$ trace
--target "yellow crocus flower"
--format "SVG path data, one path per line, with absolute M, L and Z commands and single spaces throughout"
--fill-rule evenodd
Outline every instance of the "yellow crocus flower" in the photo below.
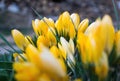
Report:
M 70 58 L 73 62 L 74 64 L 75 62 L 75 60 L 73 56 L 75 52 L 74 48 L 75 50 L 74 45 L 74 44 L 72 39 L 68 40 L 70 41 L 68 42 L 63 38 L 65 37 L 61 37 L 60 40 L 62 47 L 64 50 L 66 54 L 66 56 Z
M 12 36 L 16 44 L 21 50 L 25 50 L 25 49 L 29 43 L 27 42 L 23 34 L 19 31 L 15 29 L 13 30 L 12 31 Z
M 39 19 L 34 19 L 36 20 L 32 20 L 32 26 L 34 31 L 36 35 L 39 35 L 38 27 L 39 23 Z
M 79 14 L 75 13 L 72 13 L 70 17 L 71 17 L 72 21 L 74 24 L 76 31 L 78 28 L 78 26 L 80 22 L 80 18 Z
M 110 54 L 112 50 L 114 41 L 115 34 L 115 30 L 114 29 L 111 17 L 109 15 L 105 15 L 102 20 L 102 23 L 103 27 L 106 27 L 106 32 L 105 30 L 106 38 L 105 51 L 108 53 L 106 54 Z M 103 35 L 104 35 L 104 34 L 103 33 Z
M 91 23 L 85 31 L 85 33 L 84 31 L 85 35 L 88 35 L 96 31 L 96 27 L 97 29 L 100 25 L 101 21 L 98 21 Z
M 52 29 L 49 29 L 46 35 L 47 38 L 50 42 L 50 46 L 57 45 L 57 41 L 55 36 L 55 32 L 54 34 L 55 30 L 51 28 Z
M 86 36 L 81 32 L 81 34 L 80 32 L 77 38 L 77 46 L 79 51 L 81 55 L 81 59 L 84 64 L 91 62 L 92 58 L 90 47 L 91 49 L 91 47 L 89 38 Z
M 72 39 L 69 40 L 69 42 L 66 41 L 64 37 L 60 37 L 60 41 L 61 43 L 63 48 L 65 49 L 66 53 L 70 54 L 68 53 L 74 54 L 75 50 L 74 49 L 74 43 Z
M 48 30 L 47 20 L 46 23 L 42 18 L 41 20 L 37 19 L 35 19 L 35 22 L 33 19 L 32 23 L 34 31 L 36 34 L 36 35 L 40 36 L 38 35 L 45 35 Z
M 70 17 L 70 15 L 67 11 L 65 12 L 61 15 L 60 15 L 58 20 L 56 21 L 55 26 L 57 30 L 59 35 L 64 37 L 68 37 L 67 36 L 72 39 L 75 37 L 76 33 L 74 25 Z
M 61 56 L 66 60 L 67 54 L 66 56 L 66 51 L 65 50 L 59 42 L 58 45 L 60 52 Z
M 43 19 L 46 24 L 50 27 L 54 28 L 55 27 L 54 20 L 53 19 L 44 17 Z
M 60 40 L 62 47 L 64 50 L 66 54 L 64 55 L 66 55 L 65 58 L 66 56 L 68 60 L 67 63 L 70 68 L 74 68 L 73 64 L 74 66 L 76 62 L 75 63 L 74 52 L 75 54 L 74 48 L 74 44 L 72 39 L 70 39 L 69 43 L 63 38 L 65 37 L 61 37 Z M 72 66 L 71 64 L 72 61 Z
M 78 28 L 78 32 L 85 32 L 85 31 L 87 28 L 89 24 L 89 20 L 88 19 L 84 19 L 79 25 Z
M 101 40 L 101 46 L 105 48 L 103 49 L 108 53 L 106 54 L 110 54 L 111 51 L 113 46 L 114 41 L 114 37 L 115 33 L 111 18 L 109 17 L 111 16 L 105 15 L 102 20 L 98 19 L 94 22 L 86 29 L 85 34 L 88 35 L 93 34 L 96 38 L 97 36 L 97 39 Z
M 103 46 L 100 39 L 99 41 L 99 39 L 96 35 L 92 34 L 91 34 L 88 36 L 84 35 L 81 31 L 81 33 L 79 33 L 77 41 L 78 48 L 80 53 L 81 53 L 81 58 L 83 62 L 83 63 L 87 64 L 85 63 L 94 63 L 98 62 L 99 58 L 100 58 L 102 53 L 104 49 L 104 44 Z

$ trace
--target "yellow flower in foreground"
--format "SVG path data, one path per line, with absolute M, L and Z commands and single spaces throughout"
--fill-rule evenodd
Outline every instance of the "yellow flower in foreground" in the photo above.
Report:
M 115 46 L 117 57 L 119 57 L 120 55 L 120 30 L 116 32 L 115 37 Z
M 21 32 L 15 29 L 13 30 L 12 31 L 12 35 L 14 40 L 16 44 L 21 50 L 25 50 L 25 49 L 29 43 L 29 41 L 28 43 L 24 36 Z
M 44 72 L 48 74 L 52 79 L 53 77 L 53 80 L 60 79 L 64 79 L 62 80 L 66 79 L 66 71 L 64 63 L 61 63 L 61 61 L 53 56 L 49 50 L 47 48 L 43 47 L 41 50 L 41 52 L 39 52 L 36 48 L 31 45 L 29 45 L 26 50 L 26 54 L 28 55 L 28 60 L 29 58 L 30 62 L 34 64 Z
M 16 71 L 15 78 L 19 81 L 40 81 L 38 80 L 39 78 L 41 73 L 39 72 L 41 72 L 40 69 L 37 68 L 34 64 L 26 62 L 22 63 L 24 62 L 21 63 L 15 62 L 13 65 L 14 70 Z

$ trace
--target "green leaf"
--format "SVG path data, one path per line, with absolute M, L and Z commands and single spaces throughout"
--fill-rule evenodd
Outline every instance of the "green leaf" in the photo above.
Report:
M 5 61 L 2 62 L 1 60 L 0 65 L 0 69 L 9 69 L 7 70 L 12 69 L 12 66 L 13 62 L 3 62 Z

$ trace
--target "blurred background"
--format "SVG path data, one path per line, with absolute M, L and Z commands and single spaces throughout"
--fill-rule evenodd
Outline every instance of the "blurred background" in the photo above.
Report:
M 15 29 L 14 28 L 18 29 L 24 34 L 31 34 L 32 30 L 31 23 L 32 20 L 38 18 L 38 16 L 33 12 L 32 8 L 36 10 L 42 17 L 46 16 L 47 17 L 53 18 L 55 21 L 61 13 L 65 11 L 69 11 L 70 13 L 74 13 L 74 12 L 79 14 L 81 18 L 82 21 L 85 18 L 87 18 L 91 21 L 89 22 L 93 22 L 96 18 L 101 17 L 106 14 L 109 14 L 112 18 L 115 26 L 117 26 L 116 24 L 116 20 L 114 12 L 113 3 L 112 5 L 112 0 L 0 0 L 0 33 L 2 33 L 5 37 L 6 35 L 7 40 L 9 40 L 9 42 L 14 44 L 13 39 L 11 37 L 11 29 Z M 120 0 L 115 0 L 115 2 L 117 9 L 118 13 L 120 13 Z M 5 46 L 2 40 L 0 38 L 0 45 L 3 46 L 1 45 Z M 0 51 L 3 51 L 3 47 L 1 48 L 0 46 Z

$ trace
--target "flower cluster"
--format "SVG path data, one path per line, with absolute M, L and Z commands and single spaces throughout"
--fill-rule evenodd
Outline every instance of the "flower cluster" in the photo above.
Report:
M 102 19 L 100 18 L 96 19 L 93 23 L 89 23 L 89 21 L 87 18 L 81 21 L 80 17 L 77 13 L 73 13 L 70 15 L 67 11 L 62 13 L 56 21 L 50 18 L 45 17 L 41 19 L 36 19 L 32 21 L 32 25 L 35 33 L 34 37 L 29 36 L 25 36 L 19 31 L 15 29 L 12 30 L 12 35 L 14 40 L 16 44 L 22 51 L 22 53 L 15 53 L 13 54 L 15 63 L 14 61 L 13 67 L 15 71 L 15 76 L 16 80 L 21 81 L 74 81 L 93 81 L 104 80 L 108 79 L 111 76 L 107 73 L 111 72 L 111 69 L 115 67 L 119 64 L 120 52 L 120 30 L 115 31 L 111 18 L 109 15 L 105 15 Z

